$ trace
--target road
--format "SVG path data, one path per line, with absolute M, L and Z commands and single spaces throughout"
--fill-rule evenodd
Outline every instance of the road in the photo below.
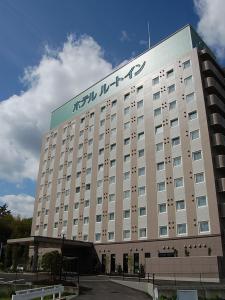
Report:
M 80 278 L 80 295 L 75 299 L 82 300 L 116 300 L 120 299 L 125 300 L 149 300 L 152 298 L 145 293 L 138 291 L 134 290 L 125 286 L 109 281 L 107 277 L 103 276 L 86 276 Z

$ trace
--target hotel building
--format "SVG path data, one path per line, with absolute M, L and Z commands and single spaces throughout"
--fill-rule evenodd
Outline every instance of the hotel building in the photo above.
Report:
M 138 272 L 138 268 L 143 265 L 146 272 L 165 274 L 176 273 L 185 275 L 202 273 L 212 277 L 223 276 L 225 201 L 225 78 L 224 73 L 210 50 L 190 26 L 186 26 L 129 62 L 52 112 L 50 129 L 43 138 L 31 236 L 59 238 L 64 234 L 66 239 L 93 243 L 103 272 L 114 272 L 120 264 L 124 272 Z

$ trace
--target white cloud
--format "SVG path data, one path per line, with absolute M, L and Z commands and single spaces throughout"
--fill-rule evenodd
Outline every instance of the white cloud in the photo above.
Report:
M 86 88 L 112 71 L 112 65 L 104 59 L 104 52 L 92 37 L 84 36 L 76 40 L 73 36 L 69 36 L 62 49 L 52 50 L 46 47 L 45 52 L 40 62 L 37 66 L 26 68 L 23 81 L 26 86 L 26 90 L 19 95 L 14 95 L 0 103 L 0 155 L 1 159 L 0 170 L 0 179 L 18 182 L 25 178 L 36 179 L 38 166 L 39 154 L 41 143 L 41 137 L 45 131 L 49 130 L 50 112 Z
M 12 214 L 16 216 L 20 215 L 22 217 L 32 217 L 33 213 L 34 201 L 34 197 L 24 194 L 19 194 L 17 195 L 8 195 L 0 196 L 0 203 L 5 203 L 8 205 L 8 209 L 10 210 Z
M 121 33 L 120 40 L 121 42 L 130 41 L 131 40 L 126 30 L 122 30 Z
M 200 19 L 197 28 L 199 33 L 207 44 L 214 49 L 219 57 L 223 59 L 225 58 L 225 4 L 224 0 L 194 0 L 194 4 L 198 15 Z

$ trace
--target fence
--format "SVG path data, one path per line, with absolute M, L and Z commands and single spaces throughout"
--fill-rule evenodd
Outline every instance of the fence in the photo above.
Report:
M 64 291 L 64 287 L 62 285 L 59 285 L 55 286 L 50 286 L 38 288 L 24 290 L 16 291 L 16 295 L 12 295 L 12 300 L 28 300 L 41 297 L 41 300 L 43 300 L 45 295 L 46 296 L 53 295 L 53 300 L 55 300 L 55 295 L 58 294 L 59 296 L 59 300 L 61 297 L 61 293 L 65 292 Z

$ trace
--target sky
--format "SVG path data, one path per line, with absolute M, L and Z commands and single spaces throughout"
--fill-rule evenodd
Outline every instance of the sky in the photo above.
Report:
M 0 204 L 7 203 L 12 212 L 23 217 L 32 217 L 42 135 L 49 129 L 50 115 L 51 111 L 108 74 L 115 68 L 148 49 L 148 35 L 147 24 L 149 21 L 150 33 L 150 40 L 152 46 L 188 23 L 192 25 L 216 54 L 219 62 L 225 66 L 225 5 L 224 0 L 173 0 L 169 1 L 163 0 L 154 1 L 148 0 L 115 0 L 111 1 L 99 0 L 69 0 L 65 1 L 55 0 L 0 0 L 0 138 Z

